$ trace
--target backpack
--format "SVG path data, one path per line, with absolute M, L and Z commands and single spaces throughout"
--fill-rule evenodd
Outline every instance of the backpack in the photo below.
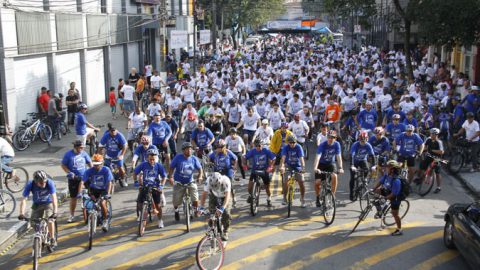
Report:
M 407 179 L 400 177 L 401 185 L 401 192 L 400 196 L 404 199 L 409 196 L 411 189 L 410 184 Z

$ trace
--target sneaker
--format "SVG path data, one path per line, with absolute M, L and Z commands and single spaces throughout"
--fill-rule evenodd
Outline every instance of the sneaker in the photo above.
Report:
M 139 222 L 140 220 L 140 216 L 137 216 L 136 221 Z
M 356 199 L 353 193 L 350 193 L 349 197 L 350 199 L 350 201 L 354 202 Z
M 380 219 L 382 215 L 382 212 L 381 211 L 377 211 L 377 213 L 375 213 L 374 218 L 375 219 Z
M 301 201 L 301 208 L 306 208 L 305 200 L 303 199 L 299 200 Z
M 391 236 L 399 236 L 403 235 L 403 231 L 400 229 L 396 229 L 392 234 L 391 232 Z
M 252 203 L 252 197 L 250 194 L 247 199 L 247 203 Z
M 287 202 L 285 197 L 282 201 L 282 205 L 287 205 Z
M 74 221 L 75 217 L 74 216 L 70 216 L 67 220 L 67 223 L 72 223 Z
M 175 220 L 178 221 L 180 220 L 180 215 L 178 210 L 176 210 L 175 213 Z
M 316 207 L 321 207 L 321 203 L 319 198 L 317 195 L 316 202 Z
M 128 184 L 126 180 L 124 179 L 119 181 L 121 182 L 120 183 L 121 187 L 128 187 Z
M 55 248 L 56 246 L 57 248 L 57 242 L 55 238 L 51 238 L 50 241 L 50 245 Z
M 102 230 L 105 232 L 109 231 L 108 230 L 108 222 L 106 219 L 104 222 L 103 220 L 102 226 Z
M 434 191 L 435 194 L 439 193 L 441 190 L 440 186 L 439 188 L 438 186 Z
M 158 220 L 158 228 L 164 228 L 164 224 L 162 219 Z
M 267 199 L 267 206 L 270 207 L 272 206 L 271 201 L 271 199 Z
M 221 237 L 221 240 L 225 242 L 227 242 L 229 240 L 228 233 L 229 232 L 224 232 Z

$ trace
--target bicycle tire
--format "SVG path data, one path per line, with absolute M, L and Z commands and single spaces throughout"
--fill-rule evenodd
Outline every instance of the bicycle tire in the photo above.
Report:
M 258 210 L 260 199 L 261 185 L 258 183 L 257 183 L 255 191 L 256 196 L 255 197 L 255 211 L 257 215 L 258 211 Z
M 39 132 L 39 136 L 42 141 L 48 143 L 51 141 L 52 137 L 52 130 L 50 126 L 46 124 L 45 123 L 43 129 Z
M 107 220 L 107 230 L 111 228 L 110 227 L 113 211 L 111 203 L 110 199 L 109 201 L 108 199 L 106 203 L 107 205 L 107 215 L 108 213 Z
M 96 215 L 90 214 L 88 220 L 88 230 L 89 228 L 88 235 L 88 250 L 90 250 L 92 249 L 93 241 L 93 235 L 94 235 L 97 223 L 95 216 Z
M 348 161 L 349 161 L 351 157 L 350 148 L 351 146 L 349 141 L 345 140 L 345 144 L 344 142 L 342 149 L 342 154 L 341 152 L 343 160 Z
M 1 190 L 0 188 L 0 218 L 3 219 L 8 219 L 14 212 L 16 208 L 16 201 L 12 193 L 6 190 Z
M 92 137 L 90 138 L 89 147 L 89 152 L 90 156 L 93 156 L 96 152 L 96 146 L 95 142 L 94 137 Z
M 324 208 L 323 215 L 327 226 L 332 224 L 335 218 L 336 210 L 335 196 L 331 190 L 327 190 L 324 195 L 323 200 L 323 206 Z
M 422 197 L 426 196 L 432 189 L 434 184 L 436 180 L 436 176 L 434 171 L 432 169 L 429 174 L 424 177 L 424 178 L 419 181 L 421 182 L 417 184 L 415 188 L 416 189 L 416 193 L 420 195 Z
M 287 218 L 290 218 L 292 205 L 292 200 L 293 194 L 290 193 L 292 193 L 292 189 L 290 185 L 288 185 L 287 190 Z
M 464 156 L 462 153 L 458 152 L 452 154 L 447 165 L 447 168 L 450 173 L 455 175 L 458 174 L 461 169 L 464 165 L 465 159 L 464 161 Z
M 19 151 L 23 151 L 29 147 L 31 143 L 31 140 L 27 140 L 24 138 L 26 130 L 19 130 L 19 131 L 15 133 L 12 137 L 12 140 L 14 148 Z
M 305 141 L 303 145 L 304 157 L 305 155 L 305 160 L 308 160 L 309 158 L 309 153 L 308 148 L 306 144 L 307 144 L 307 141 Z
M 141 237 L 143 236 L 145 231 L 148 215 L 148 204 L 145 200 L 143 203 L 142 210 L 140 215 L 140 219 L 138 229 L 138 236 Z
M 197 246 L 196 251 L 196 262 L 198 267 L 202 270 L 219 269 L 222 267 L 225 255 L 225 251 L 221 239 L 217 236 L 212 239 L 210 235 L 205 235 L 200 241 Z M 214 252 L 214 255 L 219 255 L 217 259 L 210 260 L 214 263 L 211 264 L 206 260 L 205 255 L 211 255 L 202 252 L 204 247 L 209 253 Z M 213 248 L 212 246 L 213 243 Z
M 256 195 L 256 191 L 257 183 L 255 180 L 253 183 L 252 192 L 253 190 L 252 194 L 255 194 L 251 196 L 250 207 L 250 211 L 252 216 L 255 216 L 257 212 Z
M 359 217 L 357 222 L 355 226 L 353 228 L 350 233 L 351 234 L 355 231 L 359 224 L 364 220 L 367 215 L 368 217 L 368 215 L 371 210 L 373 206 L 372 204 L 369 205 L 365 208 L 367 209 L 362 210 Z
M 187 201 L 184 201 L 184 212 L 185 216 L 186 230 L 188 232 L 190 232 L 191 227 L 190 220 L 190 207 L 191 206 L 187 205 Z
M 41 255 L 41 247 L 40 238 L 38 237 L 34 237 L 33 242 L 33 269 L 36 270 L 38 269 L 39 259 Z
M 366 187 L 364 186 L 363 185 L 360 189 L 361 194 L 359 197 L 360 209 L 363 211 L 367 206 L 371 205 L 370 196 Z
M 15 193 L 22 191 L 29 178 L 29 177 L 28 173 L 26 169 L 22 167 L 13 167 L 13 172 L 15 172 L 15 175 L 12 174 L 10 178 L 7 178 L 7 174 L 4 173 L 6 187 L 10 192 Z
M 390 210 L 391 208 L 391 204 L 384 210 L 383 214 L 382 221 L 385 226 L 390 226 L 395 224 L 395 221 L 392 215 Z M 399 209 L 399 214 L 401 221 L 405 217 L 408 212 L 410 205 L 409 201 L 407 200 L 402 200 Z

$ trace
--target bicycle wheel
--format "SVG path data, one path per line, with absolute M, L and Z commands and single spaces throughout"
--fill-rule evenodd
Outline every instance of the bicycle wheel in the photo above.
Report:
M 147 222 L 148 216 L 148 202 L 146 201 L 144 201 L 142 209 L 140 216 L 139 226 L 138 229 L 138 236 L 141 237 L 144 235 L 145 230 Z
M 14 134 L 12 138 L 14 148 L 19 151 L 22 151 L 28 148 L 31 142 L 31 140 L 25 137 L 28 137 L 28 134 L 26 134 L 26 130 L 20 130 Z
M 355 231 L 359 224 L 367 217 L 373 206 L 374 205 L 370 204 L 360 213 L 360 215 L 356 224 L 353 228 L 350 233 L 351 234 Z
M 93 236 L 95 232 L 96 228 L 96 224 L 97 222 L 96 217 L 94 214 L 90 214 L 89 216 L 88 223 L 88 231 L 89 235 L 88 236 L 89 240 L 88 245 L 88 250 L 91 250 L 92 248 L 93 240 Z
M 307 141 L 305 141 L 303 145 L 304 157 L 305 155 L 305 160 L 308 160 L 309 158 L 309 153 L 308 148 L 306 144 L 307 144 Z
M 39 135 L 40 139 L 44 142 L 50 142 L 52 138 L 52 130 L 50 126 L 46 124 L 45 124 L 43 128 L 40 132 Z
M 9 218 L 14 212 L 16 207 L 16 202 L 14 197 L 13 194 L 8 191 L 0 189 L 0 218 L 5 219 Z
M 360 189 L 360 197 L 359 195 L 360 208 L 362 211 L 368 206 L 371 204 L 370 197 L 370 195 L 366 187 L 364 186 L 363 185 Z
M 391 208 L 391 203 L 384 211 L 384 212 L 382 220 L 385 226 L 390 226 L 395 224 L 395 221 L 392 215 L 390 210 Z M 402 200 L 398 211 L 400 212 L 398 213 L 401 220 L 403 219 L 408 212 L 410 205 L 409 201 L 407 200 Z
M 252 197 L 250 203 L 250 211 L 252 216 L 255 216 L 257 213 L 257 209 L 258 205 L 256 201 L 257 201 L 256 191 L 258 184 L 255 180 L 253 183 L 252 192 Z
M 96 152 L 96 146 L 95 142 L 96 138 L 95 137 L 91 137 L 90 139 L 89 146 L 89 152 L 90 156 L 93 156 Z
M 9 174 L 5 174 L 5 180 L 6 188 L 10 191 L 14 193 L 21 191 L 22 191 L 25 185 L 29 178 L 28 172 L 22 167 L 13 167 L 13 170 L 11 175 Z
M 436 178 L 435 173 L 432 168 L 432 170 L 428 173 L 430 174 L 426 175 L 423 179 L 420 179 L 420 182 L 416 183 L 416 187 L 415 188 L 416 193 L 423 197 L 424 196 L 428 194 L 431 190 L 435 182 Z
M 291 214 L 292 203 L 294 194 L 292 193 L 294 193 L 291 186 L 289 185 L 288 184 L 287 191 L 287 218 L 289 218 Z
M 209 235 L 205 235 L 200 241 L 197 246 L 196 253 L 196 259 L 197 265 L 201 270 L 220 269 L 223 264 L 225 253 L 225 251 L 221 240 L 218 236 L 213 238 Z
M 38 265 L 41 254 L 41 244 L 40 239 L 39 237 L 35 237 L 33 241 L 33 269 L 36 270 L 38 269 Z
M 107 220 L 107 231 L 108 229 L 109 231 L 111 222 L 113 211 L 111 203 L 110 199 L 109 201 L 108 199 L 106 203 L 107 205 L 107 209 L 108 213 Z
M 348 161 L 349 161 L 351 157 L 350 148 L 350 142 L 347 140 L 345 140 L 345 144 L 344 142 L 342 149 L 342 154 L 341 152 L 343 160 Z
M 457 153 L 452 154 L 447 165 L 447 167 L 448 171 L 452 174 L 458 174 L 459 170 L 460 171 L 464 164 L 464 156 L 459 152 L 455 152 Z
M 332 191 L 331 190 L 327 190 L 323 198 L 323 205 L 324 209 L 323 214 L 325 221 L 326 225 L 328 225 L 332 224 L 335 218 L 336 208 L 335 197 Z
M 190 208 L 188 200 L 184 200 L 183 206 L 184 208 L 185 220 L 186 228 L 187 232 L 190 232 Z

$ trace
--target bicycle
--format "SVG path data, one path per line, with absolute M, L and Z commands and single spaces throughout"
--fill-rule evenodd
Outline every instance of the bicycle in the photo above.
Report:
M 111 194 L 113 194 L 115 190 L 115 186 L 118 181 L 121 188 L 122 187 L 126 187 L 128 186 L 127 181 L 128 177 L 127 172 L 126 162 L 123 162 L 123 166 L 124 174 L 122 177 L 120 174 L 120 169 L 116 163 L 120 160 L 118 159 L 105 158 L 105 166 L 109 167 L 111 171 L 114 178 L 114 182 L 112 183 L 112 187 Z
M 317 173 L 325 175 L 325 180 L 324 178 L 321 182 L 321 186 L 320 199 L 322 202 L 322 211 L 326 225 L 331 225 L 335 219 L 336 209 L 335 195 L 333 193 L 331 189 L 331 172 L 325 172 L 317 170 Z
M 453 151 L 448 161 L 448 165 L 447 167 L 448 171 L 452 174 L 458 174 L 461 169 L 465 167 L 468 162 L 472 160 L 472 155 L 471 151 L 472 149 L 469 142 L 464 139 L 462 139 L 457 141 L 454 145 L 456 146 L 452 148 Z M 480 156 L 480 150 L 478 155 Z M 480 143 L 480 142 L 476 142 L 476 143 Z
M 145 230 L 147 222 L 152 222 L 152 212 L 154 212 L 155 208 L 152 196 L 152 191 L 156 190 L 160 190 L 158 188 L 154 187 L 143 187 L 143 191 L 147 191 L 147 195 L 142 205 L 142 209 L 140 213 L 140 217 L 138 231 L 138 236 L 141 237 L 144 235 Z
M 97 152 L 99 148 L 99 141 L 98 132 L 100 131 L 94 130 L 94 136 L 91 137 L 87 143 L 89 146 L 89 152 L 90 156 L 92 156 L 97 153 Z M 105 125 L 98 125 L 94 127 L 101 129 L 101 128 L 105 127 Z
M 185 217 L 186 232 L 190 232 L 191 228 L 191 220 L 193 217 L 193 208 L 190 196 L 190 192 L 188 187 L 191 183 L 185 184 L 183 184 L 179 182 L 175 182 L 175 184 L 181 186 L 185 188 L 185 192 L 183 196 L 183 210 Z
M 220 269 L 223 264 L 225 253 L 224 244 L 221 239 L 221 235 L 223 230 L 223 227 L 221 223 L 221 216 L 217 217 L 213 212 L 210 216 L 207 229 L 206 234 L 200 241 L 197 246 L 196 251 L 196 259 L 197 265 L 200 269 L 204 270 L 211 269 Z M 204 212 L 203 214 L 208 214 L 208 212 Z
M 3 182 L 8 190 L 13 193 L 16 193 L 22 191 L 25 185 L 29 178 L 29 175 L 26 169 L 22 167 L 18 166 L 14 167 L 10 167 L 6 164 L 2 164 L 0 171 L 0 174 L 3 174 Z
M 261 190 L 264 184 L 263 183 L 261 176 L 265 175 L 268 172 L 261 170 L 255 170 L 252 172 L 253 176 L 253 182 L 251 198 L 250 203 L 250 212 L 252 216 L 255 216 L 258 212 L 259 199 Z
M 16 208 L 16 201 L 12 193 L 6 190 L 2 189 L 0 189 L 0 218 L 3 219 L 8 219 L 14 212 Z
M 431 158 L 433 159 L 424 173 L 421 178 L 418 178 L 414 179 L 415 186 L 414 191 L 418 194 L 423 197 L 427 195 L 431 190 L 432 189 L 435 182 L 437 181 L 436 176 L 435 169 L 436 167 L 441 165 L 442 164 L 448 164 L 448 161 L 432 155 L 428 153 L 425 153 L 426 156 Z
M 38 269 L 39 260 L 42 256 L 42 251 L 45 247 L 50 254 L 54 251 L 54 244 L 49 237 L 48 221 L 49 223 L 50 219 L 48 218 L 44 218 L 32 219 L 24 218 L 23 220 L 28 221 L 26 222 L 32 221 L 35 223 L 34 228 L 35 232 L 33 238 L 32 254 L 33 258 L 33 268 L 34 270 Z M 58 227 L 56 219 L 54 219 L 55 235 L 54 233 L 54 237 L 56 243 L 58 239 Z
M 287 202 L 287 218 L 289 218 L 291 213 L 291 210 L 294 199 L 294 195 L 296 190 L 295 185 L 296 181 L 295 180 L 295 176 L 297 173 L 301 173 L 300 171 L 289 169 L 287 169 L 286 172 L 287 180 L 287 194 L 286 198 Z
M 310 159 L 309 158 L 309 152 L 307 142 L 307 140 L 306 140 L 302 143 L 299 142 L 299 143 L 303 150 L 304 154 L 305 161 L 306 160 Z
M 384 205 L 385 201 L 384 197 L 372 191 L 368 191 L 373 198 L 372 203 L 368 205 L 365 209 L 361 211 L 358 221 L 352 230 L 349 234 L 353 233 L 361 222 L 365 220 L 368 215 L 373 208 L 374 205 Z M 382 208 L 379 218 L 381 221 L 381 227 L 394 225 L 395 221 L 393 216 L 389 210 L 391 209 L 391 201 L 386 206 Z M 403 219 L 408 212 L 410 205 L 409 200 L 402 200 L 399 209 L 399 216 L 401 220 Z
M 112 208 L 110 200 L 111 196 L 107 195 L 102 196 L 97 199 L 94 199 L 84 192 L 82 196 L 83 202 L 82 207 L 83 205 L 84 220 L 86 221 L 88 232 L 88 250 L 92 250 L 93 237 L 96 232 L 96 227 L 102 223 L 105 217 L 98 218 L 99 215 L 101 215 L 102 211 L 100 203 L 105 200 L 107 205 L 107 227 L 103 232 L 107 232 L 110 226 L 112 214 Z
M 13 134 L 12 140 L 14 148 L 19 151 L 22 151 L 28 148 L 36 139 L 38 137 L 44 142 L 48 143 L 49 147 L 51 145 L 52 131 L 51 127 L 44 122 L 43 119 L 38 119 L 29 125 L 28 120 L 23 120 L 22 125 L 17 132 Z
M 354 190 L 353 189 L 354 200 L 355 200 L 359 199 L 360 207 L 361 211 L 362 210 L 367 206 L 370 204 L 370 200 L 368 192 L 369 179 L 365 176 L 369 173 L 370 169 L 361 168 L 359 169 L 353 166 L 351 168 L 353 173 L 355 173 Z

